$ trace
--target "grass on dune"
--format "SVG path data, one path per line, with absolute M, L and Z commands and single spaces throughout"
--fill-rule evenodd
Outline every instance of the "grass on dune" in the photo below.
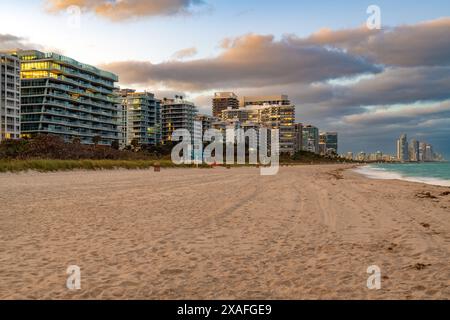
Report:
M 102 170 L 123 169 L 127 169 L 131 170 L 136 169 L 148 169 L 154 167 L 156 163 L 162 168 L 187 168 L 196 167 L 196 165 L 176 165 L 170 160 L 66 160 L 44 159 L 16 160 L 0 159 L 0 173 L 11 172 L 33 171 L 42 172 L 67 171 L 74 170 Z M 302 165 L 306 163 L 294 162 L 287 163 L 281 162 L 279 166 L 289 166 Z M 221 165 L 224 167 L 229 167 L 233 168 L 238 167 L 254 167 L 255 165 L 246 164 L 244 165 L 236 165 Z M 210 168 L 211 166 L 202 163 L 199 168 Z
M 0 172 L 15 172 L 28 171 L 28 170 L 41 172 L 64 171 L 80 169 L 78 170 L 92 170 L 115 169 L 123 168 L 124 169 L 148 169 L 155 166 L 155 163 L 160 165 L 162 167 L 177 167 L 171 161 L 165 160 L 160 161 L 152 160 L 59 160 L 37 159 L 35 160 L 0 160 Z

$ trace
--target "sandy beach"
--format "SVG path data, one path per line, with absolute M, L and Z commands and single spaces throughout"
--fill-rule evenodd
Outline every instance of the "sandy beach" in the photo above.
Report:
M 450 195 L 444 195 L 448 188 L 394 180 L 371 180 L 349 170 L 349 165 L 313 166 L 282 167 L 277 176 L 261 176 L 257 168 L 167 169 L 157 173 L 150 170 L 134 171 L 119 170 L 113 171 L 0 174 L 0 299 L 423 299 L 450 299 Z M 81 290 L 71 291 L 66 288 L 66 270 L 69 265 L 78 265 L 81 269 Z M 369 290 L 366 285 L 369 275 L 366 271 L 371 264 L 381 267 L 382 285 L 381 290 Z

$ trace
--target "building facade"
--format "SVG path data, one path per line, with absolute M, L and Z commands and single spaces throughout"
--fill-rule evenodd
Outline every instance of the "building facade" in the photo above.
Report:
M 432 145 L 426 143 L 424 144 L 423 153 L 423 161 L 425 162 L 429 162 L 434 161 L 434 154 Z
M 20 73 L 20 60 L 14 56 L 6 54 L 0 54 L 0 142 L 5 139 L 16 139 L 20 138 L 21 132 L 21 118 L 20 103 L 21 90 Z
M 294 125 L 295 131 L 295 152 L 298 152 L 303 150 L 303 124 L 301 123 L 297 123 Z
M 337 154 L 338 152 L 338 133 L 336 132 L 322 132 L 321 134 L 320 132 L 319 144 L 323 144 L 324 146 L 322 147 L 323 151 L 324 152 L 320 154 Z M 320 145 L 319 148 L 320 150 Z
M 280 153 L 289 153 L 291 154 L 295 152 L 295 106 L 288 104 L 267 104 L 261 105 L 253 104 L 249 104 L 238 109 L 227 109 L 222 112 L 222 116 L 223 120 L 228 121 L 235 119 L 238 119 L 242 124 L 249 123 L 256 123 L 268 129 L 278 129 L 280 134 Z
M 212 113 L 214 117 L 220 118 L 222 115 L 222 111 L 227 109 L 229 108 L 234 109 L 238 109 L 239 107 L 239 101 L 237 95 L 232 92 L 216 92 L 213 98 L 213 108 Z
M 119 92 L 121 103 L 122 115 L 121 120 L 121 124 L 123 140 L 121 144 L 123 146 L 128 146 L 136 143 L 140 145 L 156 145 L 160 144 L 162 139 L 161 126 L 161 101 L 155 98 L 154 94 L 147 92 L 135 92 L 134 90 L 124 89 Z
M 420 156 L 419 152 L 420 146 L 419 141 L 415 140 L 417 139 L 412 139 L 409 144 L 409 160 L 413 162 L 417 162 L 420 161 Z
M 303 127 L 303 150 L 306 151 L 318 154 L 319 152 L 319 141 L 320 143 L 319 129 L 316 127 L 311 125 L 307 125 Z
M 170 142 L 172 139 L 172 135 L 175 130 L 182 129 L 187 129 L 192 136 L 194 133 L 194 122 L 198 111 L 194 103 L 185 100 L 181 98 L 169 99 L 166 98 L 162 100 L 161 110 L 162 132 L 162 142 Z
M 291 103 L 287 95 L 271 95 L 267 96 L 245 96 L 240 99 L 240 107 L 244 107 L 248 106 L 257 105 L 255 106 L 262 105 L 291 105 Z
M 402 134 L 397 142 L 397 159 L 402 162 L 405 162 L 409 161 L 409 150 L 408 145 L 407 138 L 406 134 Z
M 66 141 L 77 139 L 83 144 L 98 143 L 104 145 L 110 145 L 114 142 L 119 142 L 119 108 L 117 97 L 114 93 L 114 86 L 118 79 L 116 75 L 77 61 L 68 57 L 54 53 L 45 53 L 33 50 L 34 51 L 19 51 L 15 54 L 21 59 L 21 123 L 22 135 L 31 137 L 40 134 L 50 134 L 60 136 Z
M 219 118 L 203 114 L 197 114 L 195 118 L 195 121 L 201 123 L 201 132 L 203 133 L 207 130 L 211 128 L 213 123 L 221 120 Z

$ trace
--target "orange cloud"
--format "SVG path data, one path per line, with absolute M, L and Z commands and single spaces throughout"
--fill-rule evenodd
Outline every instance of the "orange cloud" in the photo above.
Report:
M 192 48 L 188 48 L 180 50 L 176 52 L 172 55 L 172 58 L 176 60 L 181 60 L 187 58 L 189 58 L 195 56 L 198 52 L 196 48 L 194 47 L 190 47 Z
M 406 25 L 380 30 L 369 30 L 365 27 L 354 29 L 332 31 L 328 29 L 322 29 L 305 39 L 298 39 L 299 43 L 314 45 L 325 45 L 347 50 L 351 54 L 364 56 L 373 60 L 377 63 L 388 65 L 403 66 L 421 66 L 450 65 L 450 18 L 444 18 L 411 25 Z
M 228 39 L 221 54 L 214 58 L 183 61 L 169 61 L 157 64 L 143 61 L 132 61 L 116 62 L 100 66 L 120 75 L 121 82 L 128 84 L 161 84 L 167 87 L 185 90 L 201 90 L 222 87 L 258 87 L 278 84 L 307 83 L 366 73 L 376 73 L 381 69 L 358 57 L 354 57 L 338 50 L 329 50 L 322 46 L 306 46 L 296 43 L 294 38 L 286 37 L 278 41 L 271 35 L 262 35 L 250 34 L 234 39 Z
M 64 10 L 73 5 L 78 6 L 83 10 L 93 12 L 99 16 L 104 17 L 113 21 L 117 21 L 126 20 L 134 18 L 154 16 L 164 16 L 190 12 L 189 9 L 194 5 L 201 4 L 203 0 L 153 0 L 149 1 L 143 0 L 117 0 L 113 1 L 101 0 L 47 0 L 47 9 L 51 12 L 58 12 Z

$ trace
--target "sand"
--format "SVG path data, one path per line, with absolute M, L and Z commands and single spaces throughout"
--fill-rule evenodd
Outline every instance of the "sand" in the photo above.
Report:
M 277 176 L 260 176 L 257 168 L 209 169 L 163 169 L 159 174 L 152 171 L 114 171 L 0 174 L 0 299 L 423 299 L 450 299 L 450 195 L 441 195 L 447 188 L 400 181 L 370 180 L 351 171 L 348 166 L 317 166 L 283 167 Z M 69 265 L 78 265 L 81 269 L 81 290 L 71 291 L 66 288 L 66 270 Z M 381 268 L 381 290 L 368 290 L 367 285 L 367 267 L 375 264 Z

